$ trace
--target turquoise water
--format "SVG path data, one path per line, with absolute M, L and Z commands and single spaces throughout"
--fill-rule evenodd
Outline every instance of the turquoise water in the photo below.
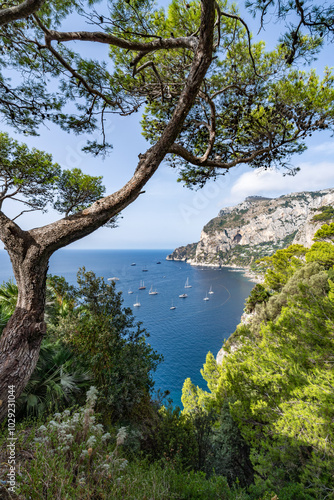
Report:
M 118 277 L 116 289 L 123 292 L 124 306 L 132 307 L 136 317 L 150 333 L 149 343 L 165 358 L 155 374 L 155 388 L 170 391 L 174 404 L 181 405 L 181 391 L 184 380 L 189 376 L 195 384 L 205 389 L 205 384 L 200 373 L 208 350 L 216 355 L 223 343 L 235 329 L 240 320 L 245 301 L 254 285 L 240 273 L 225 268 L 216 269 L 193 267 L 183 262 L 165 261 L 166 255 L 172 250 L 60 250 L 51 258 L 49 273 L 63 275 L 70 283 L 75 283 L 77 269 L 83 266 L 106 279 L 110 277 Z M 0 283 L 13 275 L 7 254 L 1 250 L 0 255 Z M 158 295 L 148 295 L 151 286 L 158 291 Z M 145 283 L 146 290 L 138 290 L 142 279 Z M 214 293 L 208 294 L 209 300 L 203 301 L 211 286 Z M 191 288 L 183 288 L 188 277 Z M 178 296 L 186 292 L 189 297 L 182 299 Z M 142 306 L 133 308 L 138 299 Z M 170 310 L 172 300 L 176 309 Z M 128 293 L 130 288 L 134 294 Z

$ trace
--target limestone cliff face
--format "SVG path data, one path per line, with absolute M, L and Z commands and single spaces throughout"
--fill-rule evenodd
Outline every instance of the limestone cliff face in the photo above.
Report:
M 280 248 L 284 248 L 293 243 L 301 244 L 307 247 L 312 246 L 314 233 L 324 222 L 317 222 L 311 221 L 323 206 L 334 206 L 334 188 L 320 191 L 295 193 L 271 199 L 256 196 L 248 198 L 243 202 L 233 207 L 227 207 L 220 211 L 217 217 L 211 220 L 202 230 L 199 243 L 190 246 L 177 249 L 166 259 L 173 260 L 185 260 L 194 265 L 219 266 L 223 265 L 247 267 L 255 260 L 266 255 L 270 255 Z

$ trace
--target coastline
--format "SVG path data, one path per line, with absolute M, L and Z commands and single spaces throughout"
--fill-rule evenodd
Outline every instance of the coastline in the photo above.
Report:
M 257 284 L 263 283 L 263 276 L 258 274 L 253 271 L 251 271 L 249 267 L 242 267 L 231 264 L 230 265 L 222 264 L 207 263 L 203 262 L 202 263 L 196 262 L 190 259 L 189 260 L 185 258 L 179 259 L 174 259 L 176 258 L 170 259 L 167 255 L 166 260 L 168 261 L 185 262 L 195 267 L 203 267 L 214 268 L 218 269 L 223 267 L 230 269 L 231 272 L 242 272 L 244 277 Z

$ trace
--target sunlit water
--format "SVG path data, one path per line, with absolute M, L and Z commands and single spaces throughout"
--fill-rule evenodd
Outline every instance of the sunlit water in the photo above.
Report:
M 200 373 L 208 350 L 216 355 L 223 343 L 235 329 L 240 320 L 245 300 L 254 285 L 239 272 L 223 269 L 198 268 L 182 262 L 166 261 L 166 256 L 172 250 L 60 250 L 51 258 L 49 273 L 63 275 L 73 285 L 76 281 L 76 274 L 79 267 L 85 266 L 86 270 L 91 270 L 103 278 L 118 277 L 116 289 L 123 292 L 124 306 L 131 307 L 137 319 L 141 321 L 150 334 L 149 343 L 164 356 L 164 361 L 159 367 L 154 376 L 156 389 L 169 390 L 174 403 L 180 405 L 182 385 L 186 378 L 190 377 L 195 384 L 205 389 L 205 384 Z M 7 253 L 0 251 L 0 283 L 13 275 Z M 158 295 L 149 295 L 151 286 L 158 291 Z M 188 277 L 191 288 L 183 288 Z M 145 290 L 137 290 L 144 279 Z M 132 307 L 137 300 L 141 303 L 141 307 Z M 178 297 L 183 293 L 187 293 L 188 297 L 183 299 Z M 176 309 L 171 311 L 172 300 Z M 208 294 L 211 286 L 214 293 Z M 208 295 L 209 301 L 202 300 Z M 128 290 L 134 291 L 129 295 Z

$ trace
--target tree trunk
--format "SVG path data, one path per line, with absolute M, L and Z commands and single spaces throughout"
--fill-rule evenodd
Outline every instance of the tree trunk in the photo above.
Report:
M 0 387 L 0 421 L 6 418 L 9 386 L 13 386 L 16 397 L 20 395 L 28 382 L 36 365 L 39 356 L 40 346 L 46 330 L 46 325 L 44 321 L 44 314 L 46 283 L 46 277 L 48 266 L 48 258 L 42 257 L 36 252 L 28 252 L 24 259 L 19 259 L 17 255 L 10 255 L 19 291 L 19 295 L 16 308 L 0 338 L 0 364 L 1 368 Z

